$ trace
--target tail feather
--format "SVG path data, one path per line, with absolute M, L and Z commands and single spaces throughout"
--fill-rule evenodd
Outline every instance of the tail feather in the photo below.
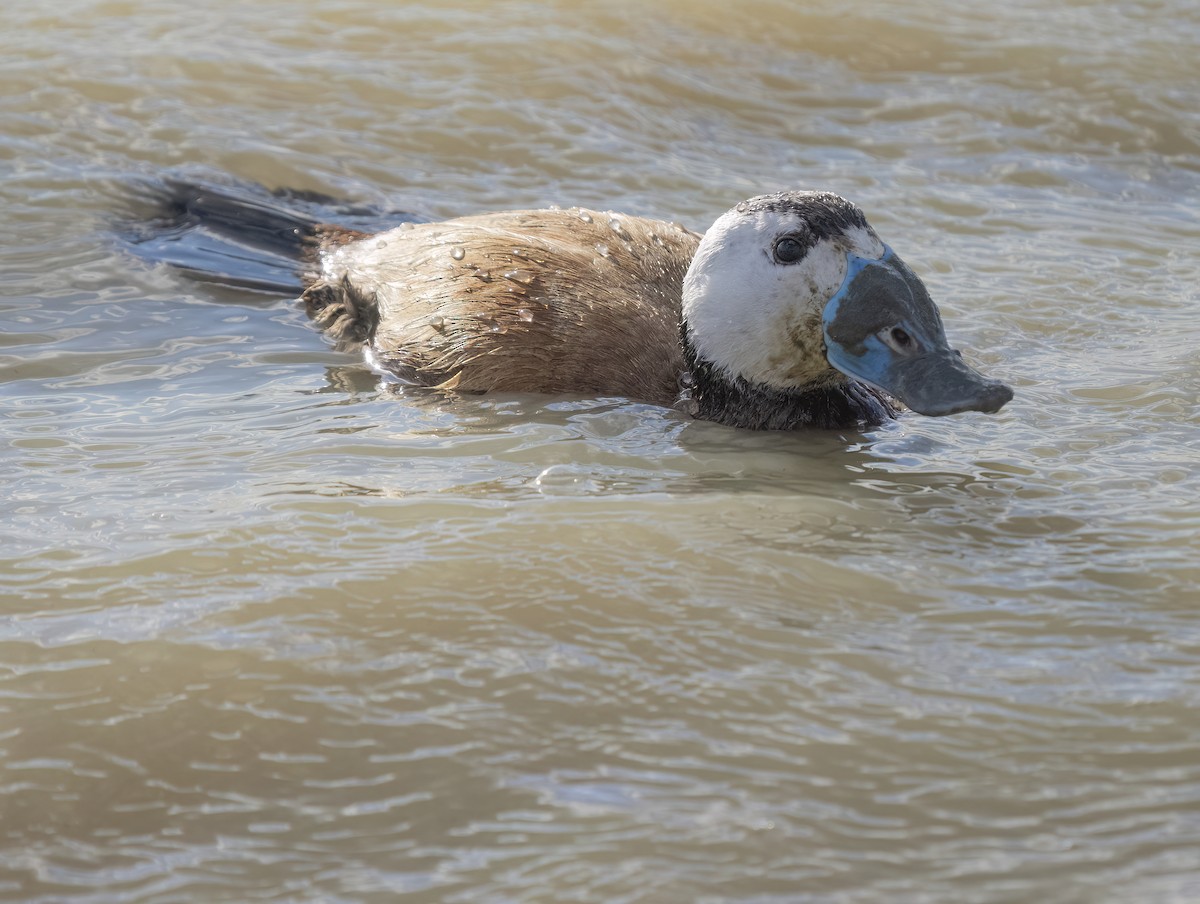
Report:
M 170 178 L 142 183 L 140 195 L 154 210 L 148 218 L 144 212 L 122 232 L 134 254 L 149 261 L 168 264 L 199 280 L 247 290 L 278 295 L 297 295 L 311 279 L 321 247 L 344 242 L 368 234 L 351 228 L 327 224 L 330 218 L 345 218 L 363 222 L 399 218 L 378 211 L 343 205 L 333 198 L 315 193 L 284 190 L 272 192 L 255 185 L 227 185 Z
M 247 194 L 234 195 L 210 187 L 175 181 L 163 183 L 170 194 L 168 200 L 179 225 L 205 229 L 215 234 L 262 252 L 297 261 L 301 260 L 312 244 L 312 240 L 318 221 L 310 215 L 293 210 L 273 199 L 259 199 Z

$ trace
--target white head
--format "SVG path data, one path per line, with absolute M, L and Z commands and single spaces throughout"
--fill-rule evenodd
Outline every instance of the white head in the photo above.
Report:
M 885 391 L 921 413 L 940 415 L 969 409 L 995 411 L 1011 398 L 1011 389 L 971 370 L 947 343 L 939 313 L 918 277 L 879 239 L 857 206 L 834 194 L 823 192 L 788 192 L 749 199 L 720 217 L 703 238 L 684 280 L 682 314 L 691 351 L 719 380 L 786 393 L 798 393 L 844 382 L 847 376 Z
M 886 249 L 857 207 L 835 194 L 824 192 L 791 192 L 753 198 L 722 215 L 705 234 L 685 278 L 682 310 L 696 354 L 730 378 L 741 377 L 749 382 L 787 391 L 841 379 L 823 355 L 822 311 L 846 278 L 848 251 L 871 260 L 882 258 Z

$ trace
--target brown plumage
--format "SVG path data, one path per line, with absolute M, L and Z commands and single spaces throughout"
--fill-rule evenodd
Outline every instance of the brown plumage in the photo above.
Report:
M 301 296 L 312 319 L 343 348 L 365 347 L 375 365 L 417 383 L 467 391 L 504 391 L 614 394 L 666 405 L 675 401 L 683 365 L 680 337 L 682 282 L 701 236 L 680 226 L 650 219 L 576 208 L 569 210 L 527 210 L 466 217 L 432 224 L 405 226 L 369 237 L 330 226 L 317 229 L 319 269 Z

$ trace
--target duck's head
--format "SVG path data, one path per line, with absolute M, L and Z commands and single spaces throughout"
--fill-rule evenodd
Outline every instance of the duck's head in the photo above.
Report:
M 939 312 L 918 276 L 876 235 L 857 206 L 836 195 L 822 192 L 787 192 L 744 201 L 718 219 L 704 237 L 684 280 L 683 304 L 684 336 L 696 358 L 723 378 L 783 393 L 797 393 L 845 382 L 847 377 L 881 389 L 918 413 L 936 416 L 971 410 L 995 412 L 1012 398 L 1012 389 L 973 370 L 947 342 Z

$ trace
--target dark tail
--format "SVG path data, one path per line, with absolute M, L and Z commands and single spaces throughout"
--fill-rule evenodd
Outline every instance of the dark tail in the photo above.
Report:
M 323 243 L 335 243 L 367 234 L 411 217 L 343 204 L 336 199 L 315 193 L 285 190 L 271 191 L 253 184 L 226 185 L 169 178 L 141 183 L 138 199 L 150 205 L 149 214 L 142 208 L 121 231 L 134 254 L 153 263 L 166 263 L 199 280 L 247 290 L 278 295 L 297 295 L 306 284 L 306 275 L 316 270 L 318 252 Z M 367 232 L 328 223 L 350 220 L 368 227 Z

